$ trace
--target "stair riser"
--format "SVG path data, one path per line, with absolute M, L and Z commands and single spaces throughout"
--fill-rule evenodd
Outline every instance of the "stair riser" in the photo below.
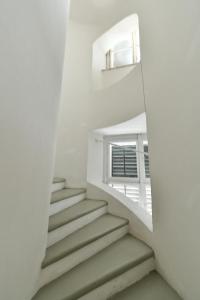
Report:
M 78 219 L 67 224 L 59 228 L 52 231 L 48 234 L 48 238 L 47 247 L 51 246 L 59 241 L 63 239 L 74 232 L 89 224 L 95 220 L 99 217 L 103 215 L 108 212 L 107 211 L 108 207 L 106 206 L 103 207 L 92 212 L 82 217 L 78 218 Z
M 40 288 L 43 286 L 56 279 L 76 266 L 96 254 L 124 236 L 127 234 L 128 230 L 128 225 L 126 225 L 108 234 L 94 242 L 93 242 L 58 261 L 48 266 L 42 270 L 39 287 Z
M 86 193 L 82 193 L 82 194 L 65 199 L 62 200 L 57 202 L 50 205 L 49 212 L 49 216 L 53 215 L 61 211 L 74 205 L 78 203 L 86 198 Z
M 65 187 L 65 182 L 61 182 L 57 183 L 53 183 L 52 185 L 51 192 L 53 192 L 61 190 Z
M 93 290 L 89 293 L 77 299 L 78 300 L 105 300 L 120 292 L 139 281 L 146 276 L 152 271 L 155 269 L 155 263 L 154 258 L 150 258 L 142 263 L 117 277 L 109 281 L 103 285 Z

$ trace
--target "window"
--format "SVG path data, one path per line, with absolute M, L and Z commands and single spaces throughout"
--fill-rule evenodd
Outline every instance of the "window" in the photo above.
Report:
M 134 145 L 130 145 L 126 146 L 126 145 L 121 146 L 115 145 L 111 146 L 112 148 L 112 177 L 121 177 L 134 178 L 138 178 L 137 158 L 137 154 L 136 149 L 137 149 L 136 144 Z
M 148 142 L 145 134 L 140 134 L 136 135 L 130 136 L 106 137 L 105 140 L 105 155 L 104 164 L 105 168 L 104 173 L 105 180 L 107 183 L 114 182 L 131 182 L 146 183 L 150 181 L 149 157 L 148 154 Z
M 139 202 L 140 198 L 140 189 L 139 184 L 129 184 L 123 183 L 125 184 L 120 184 L 110 183 L 109 186 L 115 189 L 129 198 L 133 201 L 135 202 Z
M 107 30 L 94 41 L 92 48 L 92 72 L 93 82 L 95 90 L 99 90 L 107 88 L 119 82 L 124 78 L 137 67 L 136 64 L 139 64 L 141 60 L 140 43 L 139 22 L 139 18 L 137 14 L 131 14 L 123 19 Z
M 123 194 L 127 197 L 131 199 L 131 201 L 136 202 L 145 209 L 148 214 L 152 215 L 151 183 L 150 185 L 150 167 L 148 149 L 148 145 L 147 136 L 144 134 L 137 134 L 133 135 L 109 136 L 104 137 L 104 182 L 119 192 Z
M 134 60 L 135 56 L 134 53 L 134 49 L 133 34 L 129 34 L 129 36 L 127 39 L 123 40 L 122 40 L 113 46 L 113 48 L 108 50 L 106 53 L 106 69 L 118 68 L 119 67 L 131 65 L 137 62 Z

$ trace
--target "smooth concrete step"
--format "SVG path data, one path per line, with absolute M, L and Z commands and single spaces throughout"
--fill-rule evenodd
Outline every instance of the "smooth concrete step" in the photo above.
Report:
M 74 205 L 79 202 L 85 199 L 86 195 L 86 190 L 81 188 L 63 188 L 63 189 L 56 191 L 52 193 L 51 202 L 49 213 L 50 216 L 59 212 L 62 211 L 62 210 Z
M 107 206 L 107 202 L 102 200 L 92 200 L 86 199 L 77 204 L 70 207 L 54 215 L 49 218 L 49 224 L 48 231 L 50 232 L 54 230 L 83 216 L 98 209 L 102 207 Z
M 132 299 L 141 300 L 181 300 L 181 299 L 178 295 L 161 277 L 158 273 L 154 272 L 151 273 L 151 274 L 135 284 L 118 294 L 111 298 L 109 299 L 116 300 L 134 300 Z
M 90 223 L 99 217 L 107 212 L 107 202 L 100 200 L 92 200 L 86 199 L 56 214 L 52 215 L 49 219 L 49 225 L 48 232 L 49 230 L 48 239 L 48 246 L 50 246 L 61 240 L 72 233 L 86 225 Z
M 55 177 L 53 179 L 53 183 L 56 183 L 65 182 L 65 178 Z
M 39 285 L 40 287 L 54 280 L 97 253 L 104 249 L 124 236 L 128 233 L 128 220 L 121 218 L 108 214 L 98 218 L 98 219 L 67 237 L 61 241 L 52 246 L 47 249 L 46 256 L 42 266 L 43 267 L 42 271 Z
M 64 188 L 65 186 L 66 180 L 63 178 L 55 177 L 53 180 L 52 189 L 51 187 L 51 192 L 55 192 L 60 190 Z
M 61 201 L 65 199 L 66 199 L 76 196 L 80 194 L 85 193 L 85 189 L 79 188 L 67 188 L 63 189 L 59 191 L 52 193 L 51 202 L 51 204 Z
M 105 293 L 106 289 L 104 285 L 114 280 L 119 278 L 131 270 L 136 269 L 141 265 L 152 259 L 153 253 L 150 248 L 140 241 L 128 234 L 113 244 L 81 264 L 74 268 L 70 271 L 42 288 L 33 299 L 36 300 L 60 300 L 91 299 L 95 300 L 104 299 L 108 299 L 108 296 L 113 294 L 114 285 L 118 292 L 122 286 L 123 289 L 125 285 L 120 281 L 108 288 L 111 291 Z M 145 270 L 138 276 L 144 276 L 153 268 L 152 261 L 151 265 L 145 266 Z M 97 290 L 102 287 L 104 289 L 98 293 L 99 296 L 95 295 L 95 290 Z M 133 276 L 135 282 L 135 277 L 131 274 L 131 279 Z M 130 279 L 128 283 L 130 286 Z M 104 297 L 103 295 L 102 291 L 104 291 Z
M 42 266 L 43 268 L 57 261 L 67 255 L 96 240 L 107 234 L 128 224 L 128 220 L 108 214 L 102 216 L 90 224 L 85 226 L 81 229 L 72 234 L 59 242 L 52 246 L 47 249 L 46 256 Z

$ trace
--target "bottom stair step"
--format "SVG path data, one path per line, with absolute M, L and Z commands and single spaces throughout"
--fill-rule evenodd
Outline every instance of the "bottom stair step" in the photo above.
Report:
M 116 300 L 134 300 L 132 299 L 139 300 L 181 300 L 181 299 L 173 289 L 162 279 L 158 273 L 154 272 L 152 272 L 152 273 L 137 283 L 128 288 L 127 289 L 111 298 L 109 299 Z
M 141 265 L 147 263 L 147 268 L 144 267 L 142 271 L 140 272 L 138 280 L 148 274 L 153 268 L 153 251 L 142 242 L 127 234 L 126 236 L 87 260 L 70 271 L 42 288 L 33 299 L 36 300 L 66 300 L 85 299 L 92 300 L 106 299 L 114 294 L 113 292 L 103 293 L 99 289 L 116 278 L 120 278 L 124 273 L 128 272 L 132 269 L 137 269 Z M 118 282 L 116 287 L 118 293 L 120 289 L 121 284 L 121 290 L 126 287 L 126 283 Z M 92 292 L 98 289 L 98 295 Z M 129 286 L 134 282 L 129 282 Z M 147 262 L 151 260 L 149 264 Z

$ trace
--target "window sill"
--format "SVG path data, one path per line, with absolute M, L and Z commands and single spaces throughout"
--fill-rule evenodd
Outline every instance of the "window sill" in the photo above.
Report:
M 125 183 L 125 184 L 131 183 L 135 184 L 133 183 L 138 183 L 138 184 L 140 183 L 139 178 L 125 177 L 109 177 L 107 181 L 109 182 L 107 183 Z
M 102 69 L 102 72 L 105 72 L 115 70 L 126 68 L 132 67 L 136 65 L 138 63 L 133 63 L 135 64 L 129 64 L 115 67 L 104 69 Z

